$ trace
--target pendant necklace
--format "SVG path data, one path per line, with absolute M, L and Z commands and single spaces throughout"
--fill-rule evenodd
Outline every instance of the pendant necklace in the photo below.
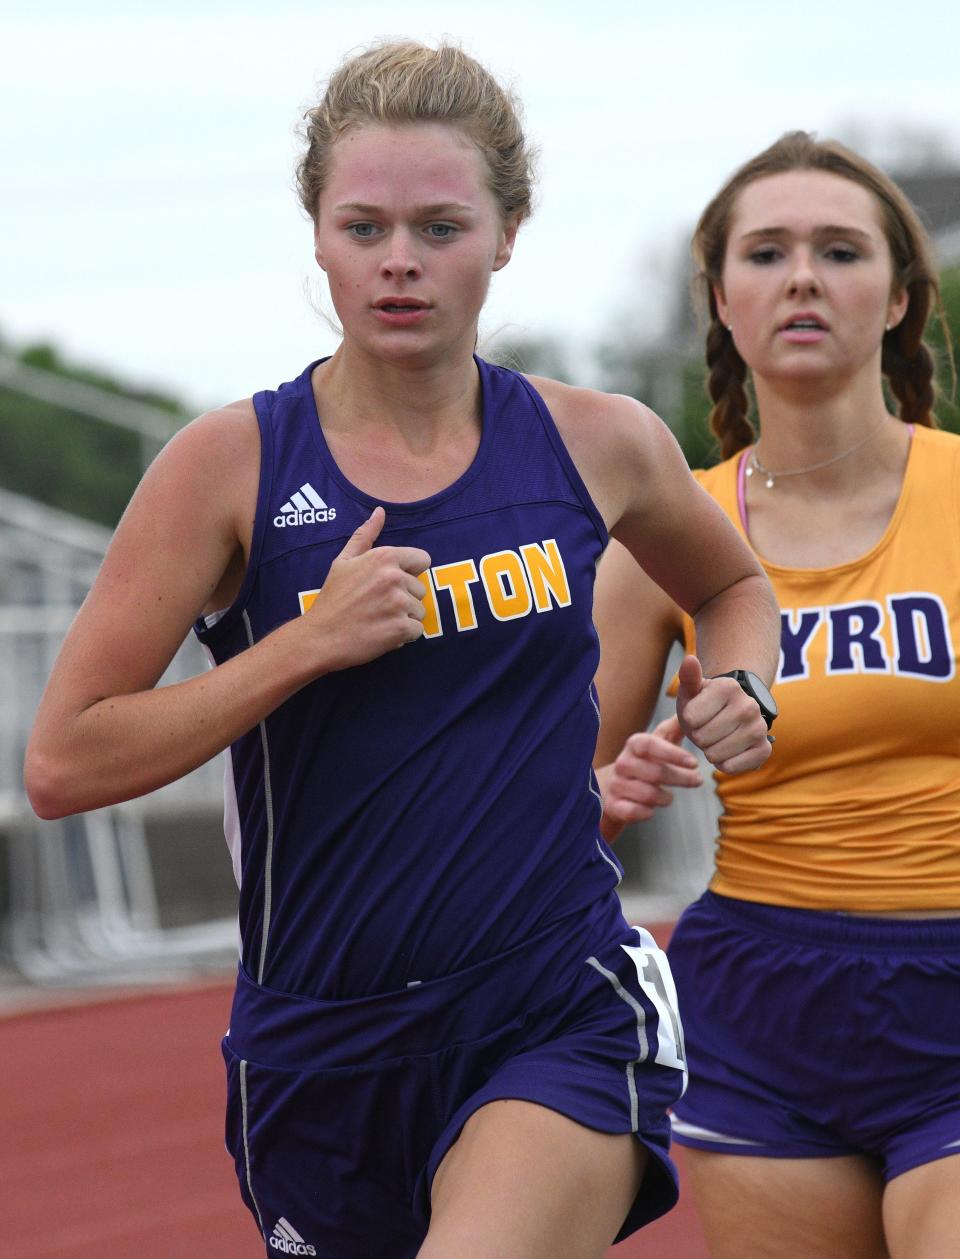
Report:
M 773 489 L 777 478 L 791 477 L 808 473 L 830 466 L 847 458 L 861 448 L 878 433 L 886 423 L 888 417 L 885 416 L 870 432 L 845 451 L 831 458 L 801 468 L 784 471 L 773 471 L 765 467 L 758 458 L 755 446 L 751 451 L 745 475 L 750 478 L 756 470 L 765 478 L 766 489 Z

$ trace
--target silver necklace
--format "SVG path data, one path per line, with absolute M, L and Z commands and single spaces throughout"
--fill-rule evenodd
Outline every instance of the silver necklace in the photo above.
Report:
M 751 450 L 750 458 L 745 475 L 750 478 L 756 470 L 764 476 L 766 489 L 774 489 L 775 479 L 801 475 L 827 467 L 844 460 L 862 447 L 877 434 L 886 423 L 887 416 L 883 418 L 877 426 L 847 450 L 838 455 L 802 468 L 783 471 L 771 471 L 763 465 L 757 456 L 756 447 Z

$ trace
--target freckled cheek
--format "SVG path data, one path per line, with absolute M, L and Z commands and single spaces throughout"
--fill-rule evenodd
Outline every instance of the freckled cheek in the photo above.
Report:
M 339 278 L 332 283 L 331 288 L 332 292 L 338 295 L 348 295 L 352 293 L 356 293 L 360 291 L 361 285 L 359 281 L 351 281 Z

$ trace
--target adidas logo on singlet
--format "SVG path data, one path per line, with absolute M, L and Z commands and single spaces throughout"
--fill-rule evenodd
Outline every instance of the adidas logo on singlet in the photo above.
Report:
M 283 1254 L 298 1256 L 316 1256 L 317 1252 L 314 1246 L 307 1243 L 286 1219 L 281 1216 L 268 1239 L 271 1248 Z
M 328 506 L 312 486 L 307 481 L 281 506 L 278 513 L 273 519 L 274 526 L 280 528 L 332 521 L 336 518 L 336 509 Z

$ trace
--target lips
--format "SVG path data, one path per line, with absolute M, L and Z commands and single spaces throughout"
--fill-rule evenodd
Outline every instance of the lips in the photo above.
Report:
M 400 297 L 389 297 L 376 300 L 373 308 L 391 313 L 407 313 L 428 308 L 428 303 L 420 299 Z
M 819 316 L 810 312 L 801 312 L 792 316 L 780 326 L 780 331 L 795 331 L 800 332 L 825 331 L 829 330 L 829 325 Z

